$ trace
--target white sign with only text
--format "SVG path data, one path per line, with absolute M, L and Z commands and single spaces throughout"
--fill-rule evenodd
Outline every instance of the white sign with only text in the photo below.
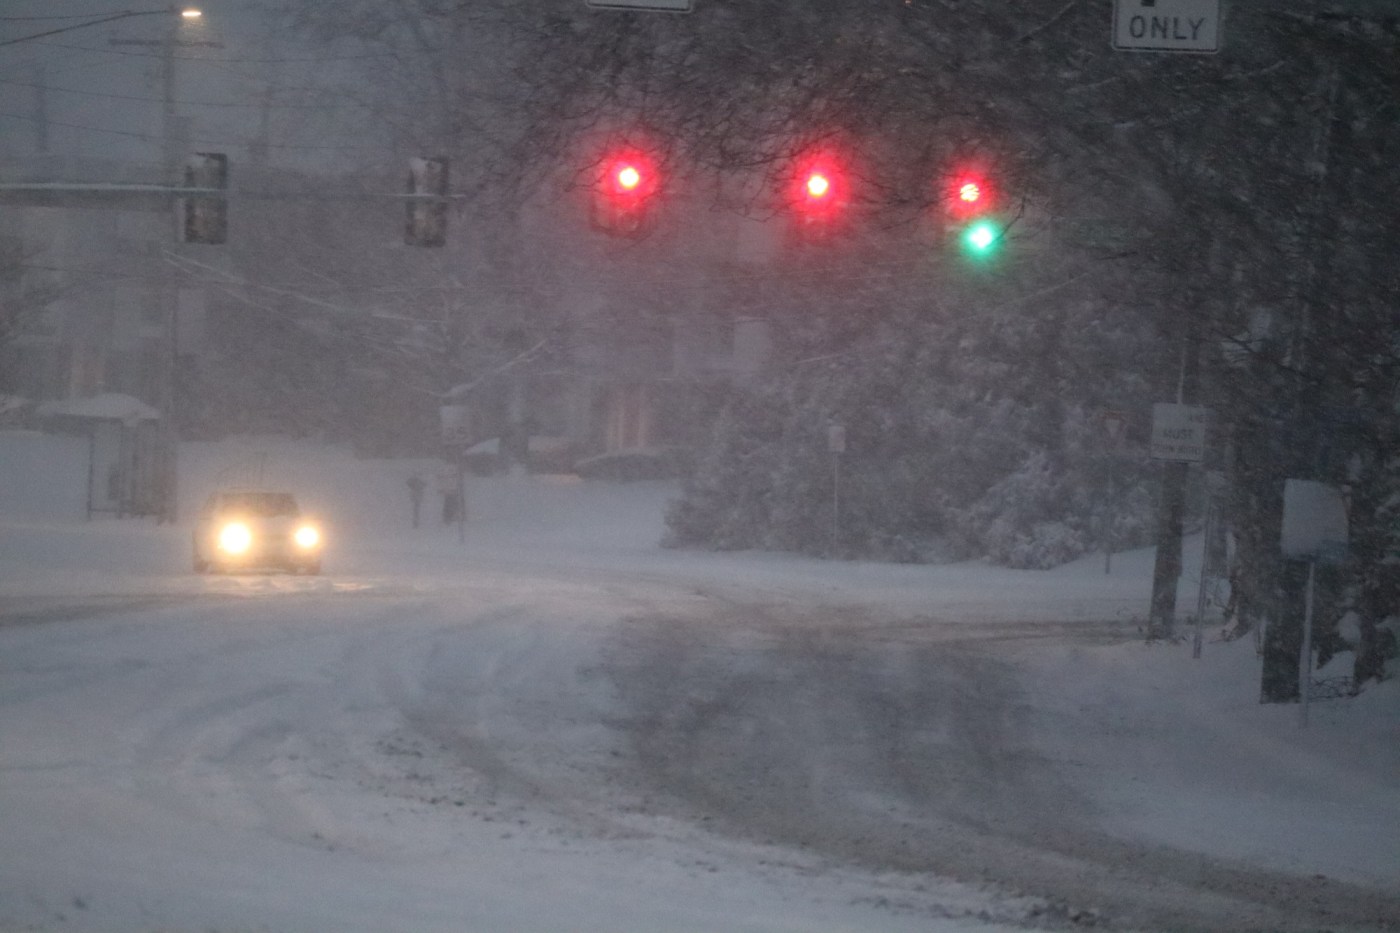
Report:
M 1165 403 L 1158 403 L 1153 405 L 1153 416 L 1150 452 L 1151 459 L 1182 462 L 1201 462 L 1204 458 L 1210 409 L 1199 406 Z
M 1220 0 L 1115 0 L 1113 24 L 1113 47 L 1118 50 L 1211 53 L 1218 52 L 1220 41 Z

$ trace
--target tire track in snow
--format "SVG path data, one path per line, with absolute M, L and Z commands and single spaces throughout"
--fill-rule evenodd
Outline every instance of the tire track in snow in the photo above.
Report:
M 980 626 L 886 623 L 841 609 L 728 601 L 710 618 L 642 617 L 618 629 L 610 672 L 632 715 L 628 728 L 638 765 L 632 780 L 652 793 L 657 810 L 672 810 L 727 835 L 795 847 L 846 864 L 988 884 L 1046 900 L 1032 924 L 1087 923 L 1109 929 L 1309 931 L 1393 929 L 1400 898 L 1367 888 L 1261 870 L 1189 852 L 1114 838 L 1095 829 L 1093 809 L 1033 746 L 1033 715 L 1012 658 L 1000 649 L 1048 637 L 1102 644 L 1126 636 L 1121 623 Z

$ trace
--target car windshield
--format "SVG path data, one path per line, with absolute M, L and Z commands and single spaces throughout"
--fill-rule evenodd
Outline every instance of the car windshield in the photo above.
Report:
M 235 512 L 264 517 L 297 516 L 299 510 L 292 495 L 287 493 L 261 492 L 238 492 L 223 494 L 218 501 L 217 510 L 221 512 Z

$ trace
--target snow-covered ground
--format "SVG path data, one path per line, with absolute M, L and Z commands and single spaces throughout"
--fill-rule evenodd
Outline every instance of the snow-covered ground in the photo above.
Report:
M 469 478 L 466 535 L 437 521 L 430 474 L 422 528 L 410 528 L 407 476 L 436 468 L 434 462 L 358 461 L 342 450 L 266 438 L 187 446 L 182 454 L 180 525 L 84 517 L 85 448 L 72 441 L 11 431 L 0 447 L 0 929 L 184 930 L 993 930 L 1052 923 L 1074 914 L 982 884 L 861 866 L 775 840 L 728 835 L 625 792 L 616 718 L 626 711 L 603 670 L 626 618 L 684 616 L 705 605 L 804 606 L 894 632 L 922 629 L 945 638 L 1004 636 L 1020 683 L 1034 754 L 1086 803 L 1081 812 L 1102 838 L 1287 880 L 1349 885 L 1400 905 L 1400 680 L 1374 686 L 1355 699 L 1315 703 L 1305 729 L 1297 707 L 1260 706 L 1254 644 L 1208 637 L 1199 661 L 1186 645 L 1025 637 L 1031 627 L 1100 620 L 1130 626 L 1147 608 L 1151 553 L 1117 554 L 1107 575 L 1100 555 L 1050 572 L 1013 571 L 977 564 L 924 567 L 825 562 L 783 555 L 691 553 L 659 548 L 669 483 L 603 484 L 563 477 Z M 256 480 L 293 489 L 329 527 L 326 575 L 200 577 L 189 571 L 189 517 L 215 483 Z M 1178 604 L 1196 605 L 1190 559 Z

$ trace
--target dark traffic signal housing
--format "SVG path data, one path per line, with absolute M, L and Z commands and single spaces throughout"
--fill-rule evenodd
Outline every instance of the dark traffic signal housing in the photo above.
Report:
M 412 246 L 443 247 L 446 242 L 449 170 L 449 162 L 445 157 L 432 158 L 410 158 L 409 163 L 408 196 L 406 212 L 405 243 Z
M 592 189 L 591 223 L 597 229 L 614 236 L 635 238 L 643 236 L 648 232 L 653 221 L 654 205 L 660 186 L 660 174 L 653 160 L 641 150 L 627 148 L 610 153 L 602 159 Z
M 999 216 L 997 192 L 988 175 L 980 169 L 968 167 L 954 172 L 944 181 L 945 189 L 940 200 L 946 235 L 956 248 L 966 256 L 973 259 L 988 258 L 999 250 L 1005 234 L 1005 225 Z
M 182 241 L 187 243 L 219 245 L 225 243 L 227 238 L 227 202 L 225 193 L 228 181 L 228 157 L 222 153 L 193 153 L 187 160 L 184 171 L 184 188 L 197 190 L 182 198 L 180 231 Z
M 787 196 L 794 233 L 802 240 L 817 241 L 825 239 L 844 223 L 850 199 L 850 184 L 848 171 L 840 158 L 833 152 L 823 151 L 804 155 L 795 162 Z

